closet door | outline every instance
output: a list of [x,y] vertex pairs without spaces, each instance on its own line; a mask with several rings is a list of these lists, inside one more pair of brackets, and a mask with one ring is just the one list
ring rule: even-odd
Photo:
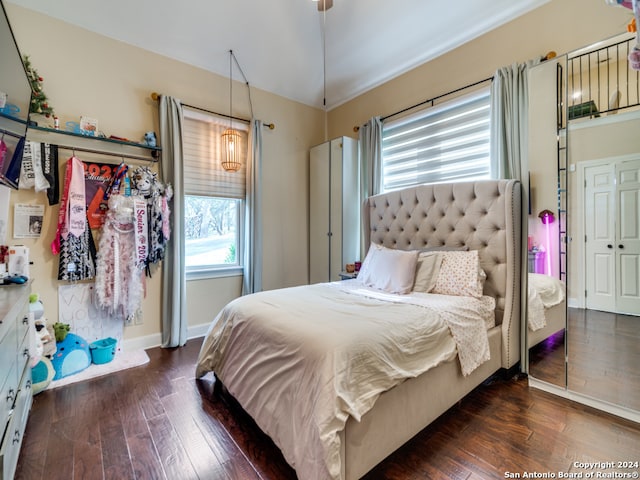
[[616,191],[617,208],[616,243],[615,247],[616,257],[617,288],[616,311],[622,313],[637,315],[640,311],[640,160],[623,161],[616,166],[617,193]]
[[328,281],[330,250],[329,236],[330,232],[330,210],[329,195],[330,173],[329,164],[330,148],[329,143],[325,143],[312,148],[310,154],[310,173],[309,190],[310,194],[309,209],[309,283],[316,283]]
[[358,145],[358,141],[348,137],[342,137],[342,202],[341,213],[342,221],[341,252],[342,256],[341,265],[341,269],[345,269],[345,265],[360,260],[361,211],[362,207],[360,199],[360,179]]
[[329,197],[329,208],[330,212],[329,227],[329,261],[328,281],[332,281],[339,280],[339,273],[344,269],[343,262],[343,168],[343,138],[338,138],[330,141],[329,176],[330,174]]

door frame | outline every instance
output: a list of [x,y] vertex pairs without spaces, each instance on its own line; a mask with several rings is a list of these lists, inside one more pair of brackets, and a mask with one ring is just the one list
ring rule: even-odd
[[[568,221],[576,227],[569,232],[575,231],[575,233],[570,235],[570,254],[575,256],[577,260],[576,265],[580,270],[580,272],[572,272],[568,276],[571,288],[567,289],[571,296],[567,298],[569,307],[582,308],[586,308],[586,280],[585,276],[586,268],[586,251],[584,239],[586,234],[584,205],[586,204],[586,189],[585,185],[586,177],[585,173],[587,168],[592,167],[606,165],[614,165],[615,163],[640,159],[639,153],[628,154],[587,160],[583,160],[576,162],[576,197],[572,203],[573,207],[574,219]],[[584,207],[578,216],[575,205],[581,205]]]

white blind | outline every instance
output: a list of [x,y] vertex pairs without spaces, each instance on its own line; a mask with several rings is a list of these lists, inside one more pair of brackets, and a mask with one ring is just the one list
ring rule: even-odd
[[247,125],[234,123],[233,128],[239,132],[241,137],[242,167],[236,172],[226,172],[222,167],[223,151],[221,135],[229,126],[229,120],[225,118],[186,110],[183,126],[183,134],[184,164],[183,169],[185,194],[244,199],[246,188],[247,136]]
[[420,184],[485,179],[490,178],[490,89],[486,88],[474,93],[397,120],[383,123],[382,146],[383,190],[388,191]]

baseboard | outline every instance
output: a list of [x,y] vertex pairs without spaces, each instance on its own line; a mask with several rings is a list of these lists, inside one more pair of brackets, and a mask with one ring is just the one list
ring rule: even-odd
[[588,406],[640,424],[640,412],[600,400],[575,392],[541,381],[529,376],[528,381],[530,387],[539,389]]
[[[122,345],[123,350],[128,351],[140,349],[146,350],[146,349],[160,346],[162,342],[162,338],[160,333],[156,333],[150,335],[132,338],[123,340]],[[187,338],[190,339],[202,337],[205,335],[211,323],[202,324],[188,327],[187,332]]]

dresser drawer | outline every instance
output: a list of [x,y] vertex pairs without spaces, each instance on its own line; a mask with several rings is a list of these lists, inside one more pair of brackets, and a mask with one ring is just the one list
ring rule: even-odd
[[9,422],[0,449],[0,459],[1,471],[0,479],[5,480],[5,479],[9,480],[14,478],[15,470],[22,440],[22,434],[19,428],[20,421],[17,416],[13,415],[9,418]]
[[[14,406],[18,391],[18,382],[17,380],[18,376],[16,363],[13,361],[9,369],[9,374],[6,380],[0,390],[0,420],[2,420],[9,416]],[[3,428],[5,423],[0,424],[0,429]]]
[[18,380],[21,376],[23,371],[29,363],[30,359],[30,355],[29,346],[30,340],[28,335],[23,335],[23,337],[18,339],[20,343],[17,348],[17,359],[16,357]]
[[[12,366],[16,360],[16,349],[18,345],[16,328],[13,328],[8,331],[0,342],[0,386],[6,382],[8,376]],[[14,371],[14,379],[17,380],[17,378]]]

